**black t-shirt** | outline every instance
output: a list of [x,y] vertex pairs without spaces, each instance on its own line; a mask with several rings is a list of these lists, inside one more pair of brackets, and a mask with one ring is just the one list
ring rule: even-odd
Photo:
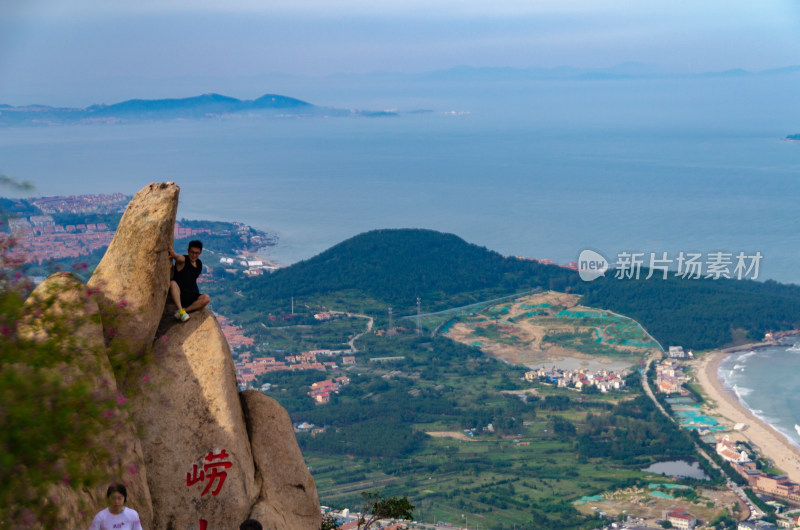
[[196,281],[202,271],[202,263],[200,259],[196,259],[196,267],[192,266],[188,256],[185,256],[185,261],[183,269],[178,270],[176,265],[174,270],[173,279],[178,285],[181,291],[182,295],[199,294],[199,290]]

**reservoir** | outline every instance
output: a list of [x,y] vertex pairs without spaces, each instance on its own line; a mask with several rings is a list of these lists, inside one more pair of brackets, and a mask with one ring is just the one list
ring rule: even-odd
[[675,460],[671,461],[666,461],[655,463],[648,467],[643,469],[643,471],[671,476],[674,477],[699,479],[700,480],[707,480],[710,478],[700,466],[698,462],[690,462],[683,460]]

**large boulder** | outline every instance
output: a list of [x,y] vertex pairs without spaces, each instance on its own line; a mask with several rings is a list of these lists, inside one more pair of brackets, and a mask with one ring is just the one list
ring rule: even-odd
[[114,311],[122,305],[130,309],[129,316],[116,327],[103,321],[106,340],[124,340],[129,349],[143,349],[151,345],[168,293],[171,264],[168,249],[172,243],[180,188],[172,182],[150,184],[138,192],[128,206],[120,222],[112,242],[88,283],[89,287],[102,292],[101,307],[104,311]]
[[[33,316],[24,323],[28,337],[44,340],[53,335],[45,317],[51,313],[63,316],[61,331],[65,349],[84,352],[59,369],[64,378],[88,378],[98,389],[98,394],[114,395],[118,410],[104,410],[114,418],[114,428],[100,432],[104,442],[116,449],[106,461],[96,461],[96,467],[110,480],[120,480],[128,485],[129,505],[138,511],[146,530],[231,529],[249,517],[260,519],[267,529],[316,529],[321,525],[317,490],[301,455],[287,412],[277,403],[259,393],[247,392],[240,400],[231,350],[214,316],[208,308],[192,313],[189,322],[177,323],[166,308],[171,262],[167,251],[172,242],[180,188],[172,183],[153,183],[138,192],[127,208],[113,241],[85,289],[70,276],[55,276],[37,289],[35,300],[56,292],[55,300],[33,308]],[[63,525],[67,528],[86,528],[93,514],[105,505],[105,484],[92,491],[79,491],[62,485],[52,488],[62,507]],[[134,421],[128,421],[128,407]],[[91,446],[85,452],[93,458]]]
[[119,405],[120,397],[107,353],[96,298],[87,295],[86,287],[69,274],[59,273],[49,277],[36,288],[26,302],[26,316],[20,324],[20,335],[43,344],[49,341],[57,341],[56,351],[51,351],[52,359],[64,385],[89,384],[97,403],[108,402],[112,408],[105,411],[112,416],[98,418],[95,424],[91,418],[82,417],[97,433],[89,445],[100,449],[87,451],[85,465],[106,479],[93,489],[59,483],[53,485],[49,496],[57,501],[59,523],[65,528],[88,528],[94,514],[106,506],[106,488],[110,482],[125,483],[129,494],[129,506],[137,510],[143,523],[149,528],[153,512],[141,445],[128,412]]
[[167,313],[162,327],[164,333],[156,341],[149,373],[148,391],[131,394],[134,413],[144,432],[143,444],[154,511],[154,529],[175,529],[198,528],[200,520],[206,521],[209,529],[232,528],[233,522],[246,520],[259,494],[254,479],[254,465],[239,397],[233,361],[228,344],[217,321],[207,308],[193,313],[186,323],[177,323]]
[[251,517],[261,522],[266,530],[316,530],[320,528],[321,520],[318,495],[314,481],[305,463],[295,437],[290,418],[286,410],[274,400],[255,390],[248,390],[240,394],[256,468],[256,480],[260,486],[259,498],[251,513]]

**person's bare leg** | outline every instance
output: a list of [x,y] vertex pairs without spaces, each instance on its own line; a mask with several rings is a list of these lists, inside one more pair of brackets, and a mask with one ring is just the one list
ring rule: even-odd
[[176,282],[173,279],[170,283],[169,291],[173,302],[174,302],[177,307],[179,311],[183,308],[181,304],[180,295],[180,288]]
[[209,295],[205,294],[201,294],[199,298],[196,300],[189,306],[186,309],[187,312],[192,312],[201,309],[207,305],[210,301]]

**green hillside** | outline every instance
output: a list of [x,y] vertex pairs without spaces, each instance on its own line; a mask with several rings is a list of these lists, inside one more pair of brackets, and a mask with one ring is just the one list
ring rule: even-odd
[[[289,314],[290,300],[294,296],[299,319],[311,322],[310,313],[326,309],[366,312],[384,318],[388,306],[392,306],[396,317],[416,312],[416,297],[421,297],[422,312],[435,312],[537,288],[583,294],[583,304],[608,309],[637,319],[662,345],[677,344],[696,349],[707,349],[763,337],[764,331],[800,328],[800,287],[771,281],[683,279],[617,280],[610,274],[591,283],[581,281],[574,271],[561,267],[508,257],[465,241],[455,235],[420,229],[390,229],[367,232],[349,239],[308,260],[257,279],[232,279],[218,290],[215,308],[247,325],[263,322],[265,314]],[[640,277],[648,276],[644,268]]]
[[268,276],[242,282],[238,286],[245,298],[230,302],[234,312],[240,312],[254,299],[266,309],[277,311],[276,305],[291,297],[310,299],[348,291],[395,307],[399,314],[410,314],[420,295],[425,312],[483,300],[491,296],[508,294],[535,287],[542,287],[562,290],[580,281],[572,271],[528,261],[504,257],[498,253],[467,242],[455,235],[420,229],[373,230],[351,238],[308,260],[300,262]]

